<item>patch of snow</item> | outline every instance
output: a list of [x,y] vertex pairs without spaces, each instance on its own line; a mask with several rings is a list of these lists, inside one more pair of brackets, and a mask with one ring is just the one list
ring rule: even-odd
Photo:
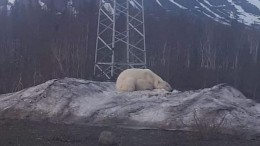
[[216,17],[213,17],[210,15],[202,11],[202,13],[213,20],[226,25],[230,25],[230,23],[223,21],[220,20],[215,18]]
[[129,2],[134,8],[139,9],[140,9],[141,6],[140,5],[136,0],[130,0]]
[[52,80],[40,85],[33,87],[14,93],[0,95],[0,118],[8,118],[38,120],[47,120],[52,122],[100,125],[115,125],[136,128],[144,128],[187,129],[194,123],[194,110],[197,113],[199,118],[208,117],[213,117],[219,120],[225,116],[228,123],[227,128],[235,128],[239,127],[250,132],[260,133],[260,104],[248,99],[239,91],[227,85],[222,84],[209,88],[193,91],[188,91],[182,92],[178,91],[168,92],[163,90],[124,92],[116,92],[115,83],[109,82],[99,82],[89,81],[78,79],[66,78],[61,80]]
[[168,0],[177,6],[182,9],[187,9],[187,8],[183,6],[176,2],[174,1],[176,0]]
[[13,4],[14,4],[16,0],[8,0],[8,3]]
[[237,5],[237,4],[232,1],[234,0],[226,0],[233,6],[234,6],[238,13],[239,20],[237,20],[245,24],[250,25],[257,23],[260,24],[259,16],[249,13],[245,12],[243,8],[239,5]]
[[[201,13],[206,16],[213,20],[226,25],[230,25],[232,19],[236,19],[237,21],[247,25],[257,24],[260,25],[260,13],[259,15],[260,7],[260,0],[247,0],[243,1],[231,0],[223,1],[223,4],[220,3],[216,5],[213,1],[209,0],[196,0],[196,1],[198,5],[194,5],[194,10],[193,8],[189,9],[189,4],[181,4],[177,2],[179,1],[173,0],[166,0],[177,6],[181,9],[183,9],[187,10],[191,12],[196,11],[195,14],[198,12]],[[255,10],[255,12],[248,12],[250,7],[245,7],[249,4],[251,4],[256,7],[259,11]],[[157,3],[162,7],[164,7],[161,0],[156,0]]]
[[211,7],[225,7],[227,5],[219,5],[215,6],[217,5],[213,5],[207,0],[203,0],[204,2],[205,3]]
[[212,4],[211,5],[209,1],[205,0],[203,0],[205,3],[212,7],[214,6]]
[[43,0],[38,0],[38,3],[41,7],[41,9],[46,10],[47,10],[47,5],[43,2],[41,1]]
[[158,3],[162,8],[163,6],[159,0],[156,0],[157,4]]
[[46,4],[40,0],[38,0],[39,5],[42,7]]
[[259,11],[260,9],[260,1],[258,0],[247,0],[248,2],[252,4],[258,8]]
[[174,90],[173,89],[172,93],[180,93],[182,91]]
[[[222,17],[216,13],[212,11],[212,10],[202,3],[201,3],[197,0],[198,3],[210,13],[214,15],[215,17],[210,16],[210,15],[205,13],[204,11],[203,14],[211,18],[212,18],[212,19],[224,24],[228,25],[230,24],[223,21],[221,20],[229,21],[227,20],[223,17]],[[205,3],[205,0],[204,1]]]

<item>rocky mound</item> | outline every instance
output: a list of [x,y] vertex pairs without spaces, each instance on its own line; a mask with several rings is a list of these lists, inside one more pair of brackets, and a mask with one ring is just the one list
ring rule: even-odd
[[195,125],[197,127],[206,123],[210,126],[214,126],[237,129],[260,133],[260,105],[252,100],[246,98],[241,92],[230,86],[223,84],[210,88],[194,91],[178,92],[180,91],[166,92],[161,90],[147,91],[140,91],[125,93],[118,93],[115,88],[115,83],[105,82],[97,82],[68,78],[58,80],[50,80],[43,84],[14,93],[0,95],[0,118],[25,119],[41,121],[43,120],[52,122],[76,124],[105,125],[112,125],[136,128],[187,129]]

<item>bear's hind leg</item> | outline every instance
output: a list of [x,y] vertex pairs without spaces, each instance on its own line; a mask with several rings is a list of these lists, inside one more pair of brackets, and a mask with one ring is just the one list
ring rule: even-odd
[[120,91],[129,92],[135,91],[135,79],[131,78],[125,78],[124,81],[123,79],[120,87]]

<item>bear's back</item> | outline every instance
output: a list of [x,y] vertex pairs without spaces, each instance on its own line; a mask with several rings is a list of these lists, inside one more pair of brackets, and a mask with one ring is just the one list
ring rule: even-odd
[[143,69],[133,68],[131,69],[127,69],[122,72],[119,76],[118,79],[122,78],[131,77],[137,79],[152,78],[153,73],[152,71],[148,69]]

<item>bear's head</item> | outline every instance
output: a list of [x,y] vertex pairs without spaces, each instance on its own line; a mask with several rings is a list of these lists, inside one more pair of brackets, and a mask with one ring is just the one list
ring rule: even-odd
[[170,92],[171,91],[173,90],[170,84],[162,80],[160,81],[161,80],[157,81],[156,80],[155,88],[158,89],[163,89]]

